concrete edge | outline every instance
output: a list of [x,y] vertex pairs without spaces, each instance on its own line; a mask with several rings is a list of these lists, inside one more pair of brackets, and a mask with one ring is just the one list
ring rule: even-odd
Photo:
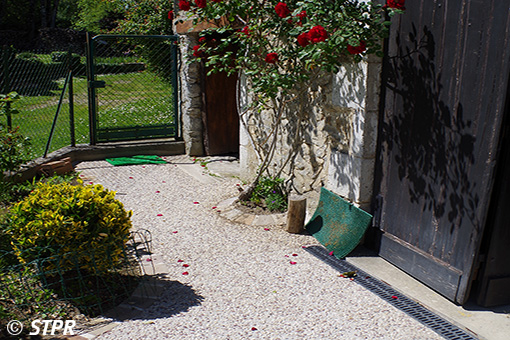
[[137,142],[115,143],[96,145],[81,144],[74,147],[70,146],[65,147],[51,153],[45,157],[40,157],[24,165],[20,171],[11,176],[16,182],[22,182],[31,179],[36,175],[43,164],[69,157],[73,163],[84,161],[88,161],[101,160],[106,158],[127,157],[144,154],[163,156],[185,154],[185,143],[182,141],[173,141],[153,141]]

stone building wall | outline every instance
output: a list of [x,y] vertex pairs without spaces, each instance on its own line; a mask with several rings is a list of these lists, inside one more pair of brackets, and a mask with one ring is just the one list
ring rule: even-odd
[[[295,124],[299,115],[292,111],[299,108],[291,106],[283,119],[275,156],[271,166],[276,170],[283,164],[287,164],[281,176],[286,179],[292,178],[292,191],[309,197],[316,201],[321,185],[365,209],[369,210],[372,193],[377,136],[381,62],[376,58],[371,58],[359,64],[346,64],[337,74],[321,76],[310,88],[306,95],[301,135],[297,135]],[[254,176],[259,163],[246,129],[260,130],[260,120],[248,124],[241,124],[240,151],[240,158],[242,177],[248,180]],[[245,92],[239,98],[249,98]],[[243,90],[248,91],[245,83]]]
[[[323,186],[369,211],[372,192],[377,137],[381,63],[378,58],[370,57],[367,61],[357,64],[347,64],[336,74],[324,75],[314,82],[305,96],[300,134],[296,136],[296,119],[299,115],[291,111],[300,109],[295,104],[285,113],[274,160],[270,166],[276,169],[286,163],[281,177],[292,180],[292,191],[299,194],[305,194],[312,198],[312,202],[317,199],[319,190]],[[181,30],[181,66],[180,70],[182,130],[187,154],[196,156],[203,154],[202,94],[199,64],[186,62],[186,58],[193,46],[197,44],[198,33]],[[262,112],[256,120],[241,121],[245,116],[240,117],[240,151],[241,177],[248,181],[252,179],[260,163],[246,129],[256,130],[270,134],[267,113]],[[245,106],[249,98],[249,87],[241,76],[240,92],[238,96],[241,108]]]

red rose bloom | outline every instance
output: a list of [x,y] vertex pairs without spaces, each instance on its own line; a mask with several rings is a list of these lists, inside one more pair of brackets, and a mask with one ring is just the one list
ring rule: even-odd
[[223,0],[211,0],[216,3],[219,3]]
[[251,33],[251,32],[248,26],[246,26],[244,27],[238,32],[240,32],[249,37]]
[[275,6],[275,11],[280,18],[284,18],[289,16],[290,15],[290,11],[287,5],[287,4],[280,2]]
[[206,0],[195,0],[195,4],[196,4],[198,8],[205,8],[206,6]]
[[191,5],[189,1],[184,0],[180,0],[179,3],[179,9],[184,11],[188,11],[190,9]]
[[265,58],[265,60],[267,63],[276,64],[274,63],[278,62],[278,54],[273,52],[272,53],[268,53]]
[[174,13],[173,11],[169,11],[168,14],[168,19],[172,21],[174,18]]
[[307,16],[307,14],[305,10],[304,10],[296,16],[300,17],[299,18],[299,20],[298,25],[302,25],[304,20]]
[[310,40],[312,43],[316,43],[325,41],[328,36],[328,34],[326,30],[321,26],[315,26],[309,31],[308,36]]
[[354,46],[348,45],[347,48],[348,52],[353,55],[359,54],[364,52],[366,49],[366,44],[364,41],[360,41],[360,43],[358,46]]
[[304,47],[310,44],[310,40],[308,32],[305,32],[298,35],[297,40],[299,45],[303,47]]
[[200,37],[198,41],[199,43],[203,43],[206,42],[206,38],[204,37]]
[[200,50],[201,46],[199,45],[195,45],[193,48],[193,56],[199,58],[203,56],[203,51]]
[[386,5],[387,7],[396,9],[405,10],[405,0],[387,0],[387,4]]

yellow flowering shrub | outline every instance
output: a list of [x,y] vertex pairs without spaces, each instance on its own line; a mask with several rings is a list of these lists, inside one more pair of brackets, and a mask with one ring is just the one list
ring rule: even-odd
[[59,184],[39,184],[35,190],[22,201],[13,206],[10,210],[7,231],[11,237],[13,249],[20,262],[25,263],[38,259],[54,256],[57,261],[51,260],[63,270],[68,270],[80,268],[89,270],[95,273],[107,271],[120,262],[124,253],[124,247],[129,237],[131,225],[131,211],[126,211],[122,203],[115,199],[115,192],[106,190],[101,185],[85,186],[63,183]]

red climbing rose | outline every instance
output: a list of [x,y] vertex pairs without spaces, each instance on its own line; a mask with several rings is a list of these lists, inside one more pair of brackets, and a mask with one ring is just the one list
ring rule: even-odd
[[405,10],[405,0],[387,0],[387,4],[386,5],[387,7],[396,9]]
[[290,15],[290,11],[287,5],[287,4],[280,2],[275,6],[275,11],[280,18],[285,18],[289,16]]
[[360,41],[360,43],[358,46],[354,46],[348,45],[347,48],[348,52],[353,55],[359,54],[364,52],[366,49],[366,45],[365,41]]
[[198,8],[205,8],[206,6],[206,0],[195,0],[195,4],[196,4]]
[[188,1],[184,0],[180,0],[179,3],[179,9],[184,11],[188,11],[190,8],[191,7],[191,3]]
[[172,21],[174,18],[174,13],[173,11],[169,11],[168,14],[168,19]]
[[309,31],[308,36],[310,40],[312,43],[316,43],[325,41],[328,36],[328,34],[326,30],[321,26],[315,26]]
[[305,32],[298,35],[297,40],[299,45],[303,47],[304,47],[310,44],[309,32]]
[[199,45],[195,45],[193,48],[193,56],[199,58],[203,56],[203,51],[200,50],[201,46]]
[[278,62],[278,54],[273,52],[272,53],[268,53],[265,58],[265,60],[267,63],[276,64],[274,63]]

